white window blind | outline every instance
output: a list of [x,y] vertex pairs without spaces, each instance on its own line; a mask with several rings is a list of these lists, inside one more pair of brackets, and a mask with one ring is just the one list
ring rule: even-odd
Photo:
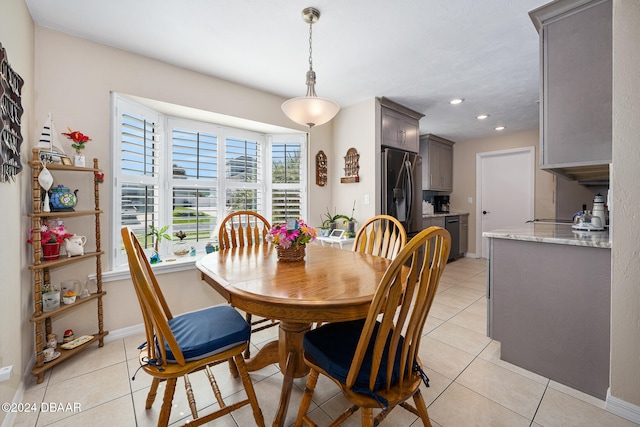
[[226,213],[244,210],[259,212],[263,211],[262,164],[262,144],[255,140],[231,137],[226,137],[225,142],[225,159]]
[[217,222],[217,214],[218,193],[217,189],[218,169],[218,138],[217,134],[182,128],[174,127],[174,121],[170,120],[169,124],[172,130],[172,142],[171,146],[172,154],[172,227],[175,232],[181,231],[188,236],[183,240],[191,243],[200,242],[209,240]]
[[[120,197],[120,203],[115,206],[119,223],[116,228],[118,232],[122,226],[128,226],[133,230],[143,247],[150,249],[153,245],[153,239],[148,235],[149,225],[159,226],[162,220],[160,183],[162,168],[160,156],[161,147],[158,116],[152,112],[140,110],[131,110],[119,113],[118,122],[120,140],[119,161],[120,179],[116,190]],[[118,257],[124,257],[123,249],[120,244]]]

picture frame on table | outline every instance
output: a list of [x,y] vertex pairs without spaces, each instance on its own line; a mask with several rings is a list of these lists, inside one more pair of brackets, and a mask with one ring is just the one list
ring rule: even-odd
[[343,238],[345,231],[346,230],[339,229],[336,229],[332,230],[329,236],[330,238],[334,238],[339,239]]
[[73,166],[73,162],[72,162],[71,158],[67,157],[61,157],[61,162],[63,165],[72,166]]

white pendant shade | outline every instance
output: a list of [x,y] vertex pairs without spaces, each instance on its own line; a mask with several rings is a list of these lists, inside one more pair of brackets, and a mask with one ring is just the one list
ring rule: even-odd
[[338,113],[340,106],[336,103],[328,99],[312,96],[304,96],[290,99],[284,102],[281,107],[284,113],[293,121],[301,125],[311,127],[321,125],[328,122]]

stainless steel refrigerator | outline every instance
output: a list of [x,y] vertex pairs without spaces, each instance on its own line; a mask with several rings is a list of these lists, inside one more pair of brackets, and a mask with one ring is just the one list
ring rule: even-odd
[[395,217],[403,224],[409,238],[422,230],[422,158],[418,154],[390,148],[383,148],[382,157],[382,213]]

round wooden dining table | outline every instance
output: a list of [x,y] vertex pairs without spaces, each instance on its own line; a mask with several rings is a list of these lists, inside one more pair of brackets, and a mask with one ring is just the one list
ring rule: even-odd
[[278,260],[275,248],[269,244],[234,248],[205,255],[195,264],[201,273],[201,278],[220,294],[233,306],[256,315],[280,321],[278,340],[267,344],[254,357],[247,361],[247,368],[251,371],[260,369],[272,363],[278,363],[284,377],[279,407],[273,425],[282,427],[287,410],[294,378],[299,378],[307,374],[309,370],[303,359],[302,339],[313,323],[345,321],[365,318],[377,286],[391,261],[385,258],[314,244],[307,245],[305,260],[297,262],[284,262]]

